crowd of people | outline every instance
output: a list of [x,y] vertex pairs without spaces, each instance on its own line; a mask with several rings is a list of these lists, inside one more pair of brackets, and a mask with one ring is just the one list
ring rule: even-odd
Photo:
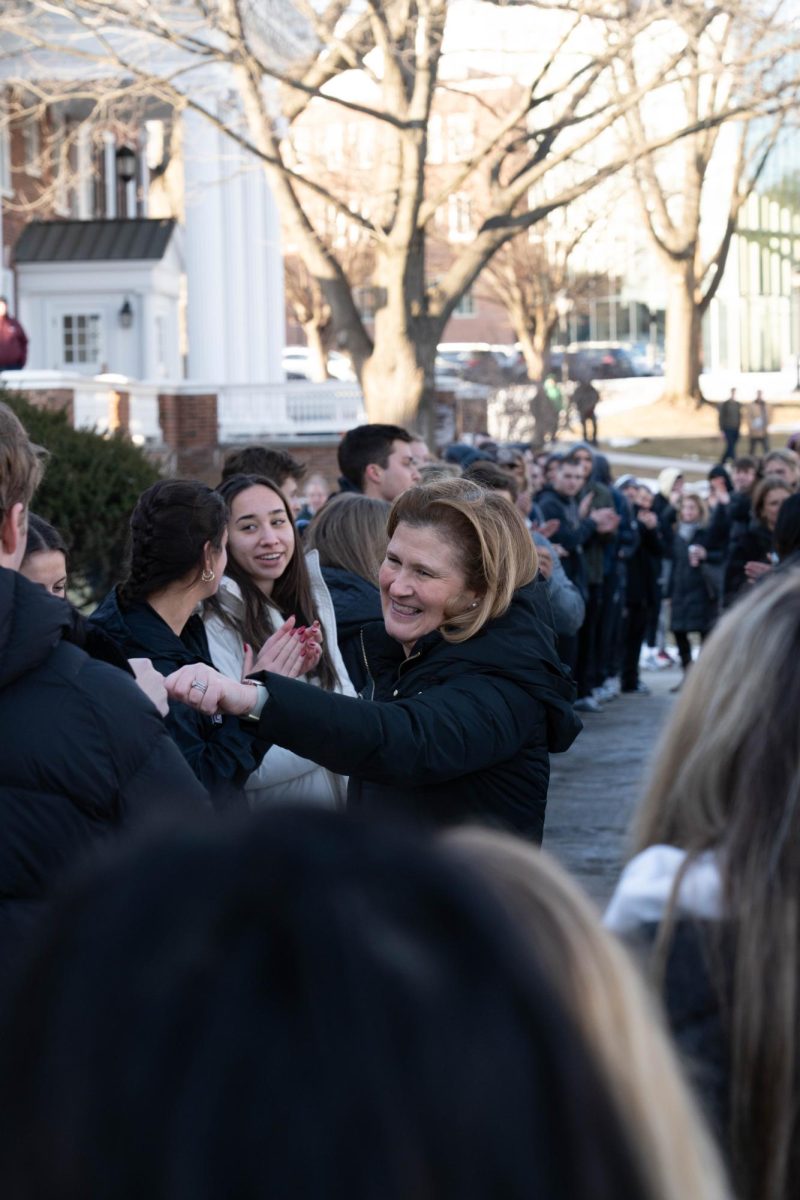
[[[416,434],[393,426],[360,426],[341,439],[336,493],[284,450],[253,445],[229,454],[218,485],[164,478],[141,494],[130,519],[130,555],[117,583],[87,620],[68,603],[69,546],[31,509],[46,460],[9,408],[0,404],[0,821],[0,1189],[10,1200],[292,1196],[570,1200],[789,1200],[800,1165],[800,980],[796,893],[800,855],[800,736],[796,724],[800,599],[797,455],[785,449],[715,468],[703,490],[667,470],[654,490],[630,475],[614,482],[607,461],[586,442],[543,456],[517,445],[451,446],[438,460]],[[685,670],[693,663],[692,634],[708,641],[683,686],[633,829],[634,847],[602,926],[589,903],[541,849],[551,753],[567,749],[581,730],[579,711],[595,711],[616,688],[641,695],[642,644],[664,654],[670,627]]]

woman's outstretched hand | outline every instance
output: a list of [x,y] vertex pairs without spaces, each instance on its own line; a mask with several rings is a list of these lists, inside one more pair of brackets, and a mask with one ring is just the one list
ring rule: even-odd
[[222,713],[244,716],[251,712],[257,699],[257,690],[254,683],[246,683],[233,680],[202,663],[182,667],[165,678],[164,682],[168,696],[184,703],[195,710],[207,715]]

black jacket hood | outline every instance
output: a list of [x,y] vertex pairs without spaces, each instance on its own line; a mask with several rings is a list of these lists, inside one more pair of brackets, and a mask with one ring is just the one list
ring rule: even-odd
[[330,592],[335,607],[337,628],[340,635],[347,636],[359,630],[361,626],[369,622],[382,620],[382,614],[379,588],[352,572],[338,568],[322,567],[322,576]]
[[0,688],[6,687],[15,680],[45,662],[56,645],[66,637],[73,624],[72,608],[62,599],[51,595],[40,585],[32,583],[19,573],[10,569],[0,568]]

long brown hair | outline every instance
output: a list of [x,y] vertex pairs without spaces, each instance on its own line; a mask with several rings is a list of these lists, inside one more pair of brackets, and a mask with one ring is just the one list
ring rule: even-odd
[[[796,1193],[800,1165],[800,723],[800,571],[761,584],[721,620],[688,677],[661,744],[634,831],[635,852],[663,842],[686,850],[687,864],[708,849],[716,853],[722,880],[727,920],[718,923],[718,944],[710,946],[709,966],[715,986],[726,998],[725,1014],[730,1033],[730,1138],[736,1194],[743,1200],[786,1200]],[[668,931],[675,921],[677,887],[664,922]]]
[[391,506],[388,501],[351,493],[343,493],[331,498],[315,516],[306,529],[304,540],[307,547],[318,549],[321,566],[348,571],[377,586],[379,569],[385,555],[388,542],[387,521]]
[[[206,608],[217,615],[257,652],[274,630],[268,611],[273,609],[283,618],[294,615],[299,625],[308,625],[320,618],[313,596],[307,565],[290,506],[279,486],[265,476],[239,474],[225,480],[216,488],[231,511],[234,498],[249,487],[260,486],[273,491],[281,500],[294,535],[295,550],[284,572],[275,582],[270,597],[266,597],[236,560],[229,548],[225,572],[240,588],[244,609],[241,621],[235,620],[216,594],[206,602]],[[338,680],[332,661],[326,632],[320,620],[322,640],[322,656],[315,672],[324,690],[335,690]]]

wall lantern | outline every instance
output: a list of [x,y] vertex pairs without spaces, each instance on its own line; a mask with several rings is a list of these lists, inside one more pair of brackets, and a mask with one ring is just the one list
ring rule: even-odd
[[120,309],[118,315],[119,326],[123,329],[131,329],[134,319],[134,311],[127,296],[123,304]]
[[115,153],[115,159],[117,179],[119,183],[126,185],[133,181],[136,175],[136,155],[133,149],[127,146],[120,146]]

